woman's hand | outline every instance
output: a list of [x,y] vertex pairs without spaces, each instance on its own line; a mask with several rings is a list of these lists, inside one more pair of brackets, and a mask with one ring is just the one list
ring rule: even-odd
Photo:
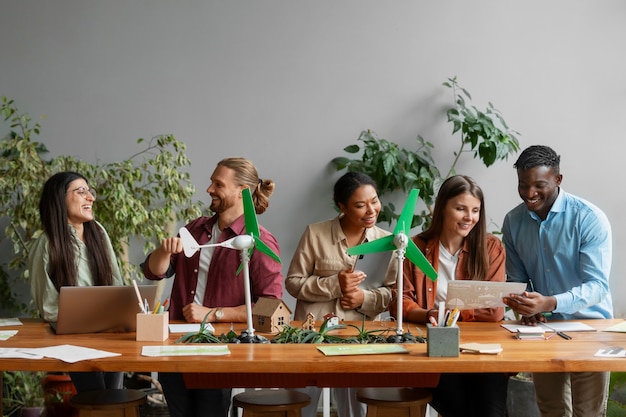
[[361,271],[344,270],[338,273],[338,278],[342,293],[340,301],[342,308],[347,309],[354,309],[360,307],[364,300],[364,296],[363,292],[358,286],[365,280],[366,274]]

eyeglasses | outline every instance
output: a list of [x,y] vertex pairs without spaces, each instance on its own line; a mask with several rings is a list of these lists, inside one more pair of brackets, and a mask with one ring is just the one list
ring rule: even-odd
[[79,195],[84,198],[86,198],[88,193],[92,195],[95,199],[96,197],[96,192],[94,189],[90,188],[83,187],[79,187],[70,191],[76,192]]

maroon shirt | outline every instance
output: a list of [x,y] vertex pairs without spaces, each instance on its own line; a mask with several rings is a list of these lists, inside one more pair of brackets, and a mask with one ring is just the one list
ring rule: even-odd
[[[245,297],[243,269],[236,275],[241,263],[241,254],[239,250],[215,246],[209,269],[207,283],[203,303],[205,307],[233,307],[245,304]],[[149,270],[148,263],[149,255],[143,265],[144,276],[151,280],[158,280],[175,275],[170,301],[170,320],[184,320],[182,310],[184,306],[193,302],[198,279],[200,250],[188,259],[183,253],[171,255],[170,267],[164,275],[155,275]],[[283,277],[280,264],[255,248],[250,259],[250,284],[253,304],[260,297],[281,299],[283,292]],[[208,243],[211,238],[213,225],[217,220],[217,215],[210,217],[203,216],[187,224],[186,227],[200,245]],[[219,238],[221,242],[245,233],[244,217],[242,215],[228,227],[223,230]],[[260,225],[260,238],[279,256],[279,245],[274,236]]]

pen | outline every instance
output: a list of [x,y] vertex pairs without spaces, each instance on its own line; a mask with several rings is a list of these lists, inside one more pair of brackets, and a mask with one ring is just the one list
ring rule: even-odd
[[429,318],[428,318],[433,327],[437,327],[437,321],[433,316],[429,316]]
[[451,319],[451,323],[449,327],[451,327],[455,325],[458,320],[458,319],[460,315],[460,312],[457,308],[456,310],[455,308],[454,313]]
[[160,301],[157,302],[152,314],[157,314],[158,311],[160,306]]
[[136,294],[138,300],[138,304],[141,310],[144,314],[147,313],[147,312],[142,302],[140,293],[137,285],[136,280],[133,279],[133,284]]
[[541,323],[541,325],[551,330],[555,333],[562,338],[567,340],[571,340],[573,338],[567,334],[561,331],[558,331],[554,328],[550,326],[545,323]]

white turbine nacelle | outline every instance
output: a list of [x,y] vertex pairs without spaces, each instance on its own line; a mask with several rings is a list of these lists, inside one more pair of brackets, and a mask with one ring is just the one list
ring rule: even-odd
[[251,235],[239,235],[232,239],[230,243],[232,248],[240,250],[253,248],[254,244],[255,244],[254,239]]
[[406,234],[402,233],[397,233],[394,237],[394,238],[393,242],[397,249],[399,249],[406,248],[408,244],[408,238]]

